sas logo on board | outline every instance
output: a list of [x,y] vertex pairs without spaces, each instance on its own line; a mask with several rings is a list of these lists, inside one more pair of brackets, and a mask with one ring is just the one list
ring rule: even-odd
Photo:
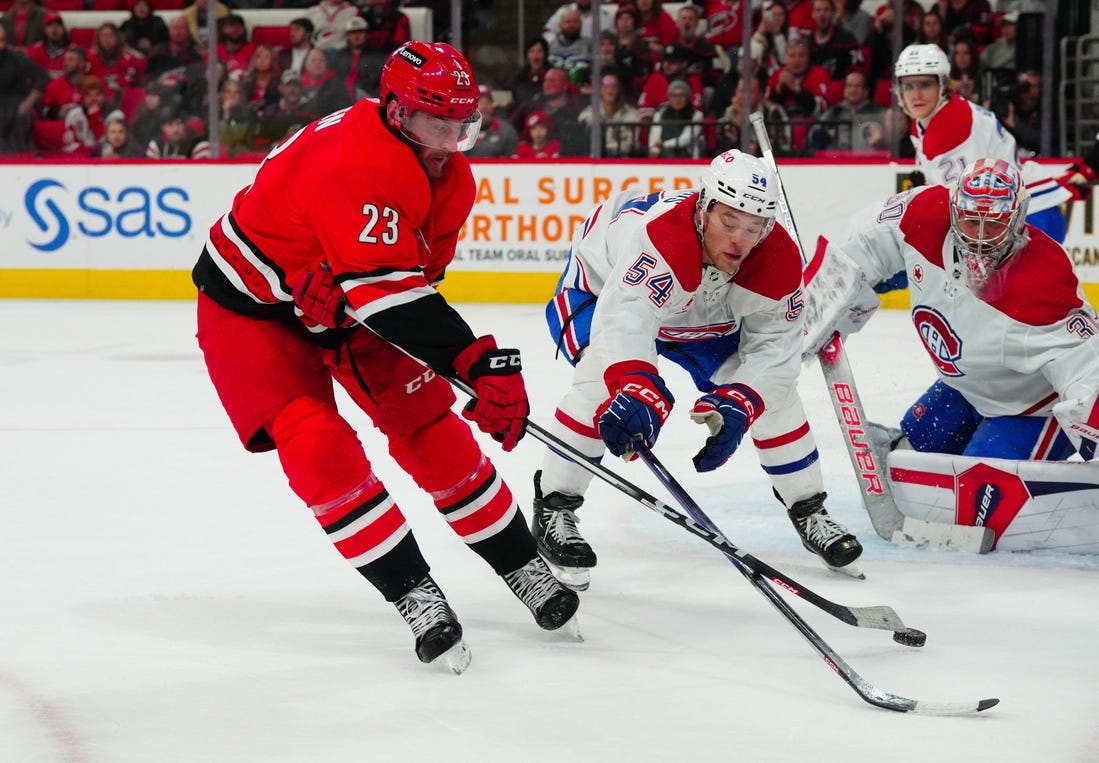
[[179,238],[188,234],[192,227],[192,220],[184,205],[191,200],[184,189],[174,186],[157,189],[130,186],[113,193],[100,185],[71,190],[55,179],[41,179],[30,185],[24,197],[24,204],[28,214],[42,235],[34,240],[28,239],[29,245],[40,251],[51,252],[60,249],[76,234],[91,238],[101,238],[114,234],[124,238],[147,237]]

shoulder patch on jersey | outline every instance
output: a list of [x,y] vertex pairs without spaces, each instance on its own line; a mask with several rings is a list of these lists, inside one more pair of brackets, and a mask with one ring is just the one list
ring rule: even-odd
[[913,248],[930,264],[943,270],[943,244],[950,234],[949,189],[943,186],[933,186],[913,195],[899,225],[906,243]]
[[1019,260],[1009,264],[1003,272],[1004,277],[1001,291],[994,300],[988,300],[988,304],[1012,319],[1031,326],[1045,326],[1054,324],[1064,319],[1073,311],[1082,307],[1079,289],[1079,282],[1069,258],[1059,244],[1038,229],[1026,225],[1030,240],[1024,249],[1013,255]]
[[777,221],[770,234],[756,245],[744,261],[734,280],[738,286],[773,300],[784,300],[802,286],[802,266],[800,254],[790,235]]
[[[973,124],[973,111],[968,101],[958,94],[954,94],[944,106],[933,116],[928,130],[924,133],[922,147],[924,155],[931,160],[960,146],[971,135]],[[930,129],[933,124],[934,129]]]
[[690,292],[697,291],[701,284],[702,268],[702,247],[695,232],[694,211],[697,200],[697,194],[691,194],[664,213],[659,215],[646,224],[645,232],[658,251],[671,268],[676,279],[683,288]]

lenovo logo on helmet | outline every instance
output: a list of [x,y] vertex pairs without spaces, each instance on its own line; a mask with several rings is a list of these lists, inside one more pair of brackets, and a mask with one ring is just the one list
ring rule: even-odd
[[398,50],[398,55],[409,62],[417,68],[423,67],[426,62],[424,58],[408,48],[406,47]]

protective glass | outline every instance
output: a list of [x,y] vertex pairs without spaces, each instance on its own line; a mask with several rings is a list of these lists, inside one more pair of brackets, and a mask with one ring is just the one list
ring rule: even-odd
[[410,140],[431,149],[463,152],[472,148],[476,145],[481,123],[481,112],[475,111],[467,120],[457,120],[440,117],[421,111],[413,111],[409,114],[403,110],[400,121],[402,133]]

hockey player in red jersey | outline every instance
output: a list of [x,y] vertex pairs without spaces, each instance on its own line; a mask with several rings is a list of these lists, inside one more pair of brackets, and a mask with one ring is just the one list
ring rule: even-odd
[[[639,196],[628,190],[596,207],[572,242],[569,261],[547,310],[551,334],[560,351],[576,368],[571,389],[559,403],[553,433],[595,461],[608,449],[615,455],[629,455],[637,437],[653,446],[675,400],[655,366],[660,355],[687,369],[701,394],[690,411],[693,420],[707,425],[711,434],[693,460],[698,472],[714,471],[730,458],[749,429],[761,463],[806,548],[837,569],[851,564],[863,550],[857,539],[827,514],[818,454],[796,386],[800,372],[802,271],[799,251],[786,231],[775,223],[778,194],[776,175],[761,160],[734,149],[717,156],[703,172],[701,188]],[[548,450],[541,471],[535,475],[534,532],[543,554],[569,583],[584,588],[597,557],[577,529],[577,513],[592,477],[577,465]]]
[[471,385],[478,397],[463,413],[510,451],[523,435],[528,406],[517,350],[498,349],[492,336],[478,337],[436,289],[454,255],[459,232],[472,207],[476,184],[462,151],[474,146],[479,127],[478,90],[466,58],[449,45],[410,41],[390,55],[381,73],[380,101],[366,99],[308,125],[276,146],[262,162],[252,183],[237,194],[230,210],[214,224],[192,275],[198,288],[198,337],[213,384],[245,448],[253,453],[276,449],[292,490],[308,505],[338,551],[395,606],[413,630],[418,658],[427,663],[441,656],[458,673],[470,660],[459,622],[433,578],[398,505],[374,471],[353,429],[337,411],[332,384],[336,380],[388,439],[390,455],[432,499],[453,530],[502,577],[545,629],[556,629],[570,620],[578,607],[578,596],[555,581],[538,552],[511,492],[459,416],[451,411],[455,393],[441,376],[454,375]]

